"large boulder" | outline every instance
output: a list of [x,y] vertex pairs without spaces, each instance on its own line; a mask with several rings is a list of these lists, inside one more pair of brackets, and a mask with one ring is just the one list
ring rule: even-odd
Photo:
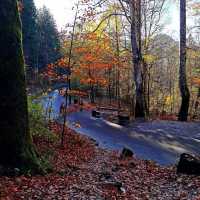
[[177,167],[177,173],[187,174],[188,175],[200,175],[200,159],[199,157],[184,153],[184,154],[181,155],[180,160]]

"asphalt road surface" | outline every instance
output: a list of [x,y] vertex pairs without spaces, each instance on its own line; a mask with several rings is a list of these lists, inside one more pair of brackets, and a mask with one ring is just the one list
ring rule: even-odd
[[[123,147],[127,147],[133,150],[137,157],[144,159],[154,160],[155,161],[162,165],[168,165],[173,164],[177,162],[180,154],[186,152],[196,154],[200,154],[200,123],[188,123],[165,121],[141,122],[134,122],[128,127],[123,127],[119,125],[109,122],[103,119],[97,119],[92,117],[90,112],[85,111],[73,113],[68,117],[69,125],[78,132],[82,134],[86,135],[94,139],[98,142],[101,147],[106,148],[118,150],[122,149]],[[58,92],[54,92],[52,95],[53,97],[52,104],[54,111],[54,117],[57,118],[58,116],[59,108],[62,102],[64,102],[63,97],[59,96]],[[76,128],[72,123],[79,123],[81,128]],[[47,98],[43,101],[47,103]]]

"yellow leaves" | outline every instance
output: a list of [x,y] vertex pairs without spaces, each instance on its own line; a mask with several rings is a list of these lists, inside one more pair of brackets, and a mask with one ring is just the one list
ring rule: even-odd
[[150,64],[156,61],[157,57],[156,59],[156,56],[149,54],[147,54],[143,56],[145,62],[149,64]]
[[188,57],[191,59],[195,59],[200,58],[200,52],[196,50],[191,50],[191,48],[188,52]]
[[63,45],[66,49],[70,44],[70,41],[64,41],[63,44]]
[[167,96],[165,102],[166,105],[170,105],[172,102],[172,97],[171,96]]
[[146,48],[148,47],[151,41],[151,39],[152,38],[148,37],[144,40],[144,44]]

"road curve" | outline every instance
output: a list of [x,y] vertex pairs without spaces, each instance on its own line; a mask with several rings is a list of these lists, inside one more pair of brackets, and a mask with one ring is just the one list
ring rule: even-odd
[[[118,150],[124,148],[122,147],[127,147],[133,150],[137,157],[144,159],[148,159],[153,160],[157,162],[162,165],[168,165],[176,163],[181,153],[186,152],[196,154],[200,154],[200,123],[188,123],[176,122],[164,121],[142,122],[136,122],[132,123],[129,127],[123,127],[119,125],[109,122],[103,119],[97,119],[92,117],[90,112],[85,111],[81,112],[72,113],[68,118],[69,123],[70,127],[80,133],[88,136],[94,139],[98,142],[101,147],[106,148]],[[54,92],[53,95],[54,96],[52,104],[54,111],[56,117],[57,115],[61,104],[65,100],[56,92]],[[81,128],[76,128],[73,124],[74,122],[80,124]],[[47,97],[44,102],[47,102]],[[48,103],[45,103],[44,106]]]

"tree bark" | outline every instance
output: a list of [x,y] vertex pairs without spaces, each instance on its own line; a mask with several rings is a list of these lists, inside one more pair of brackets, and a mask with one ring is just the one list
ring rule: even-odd
[[40,163],[33,146],[32,142],[32,138],[29,131],[28,120],[28,116],[27,101],[25,80],[24,65],[24,61],[22,47],[21,23],[18,11],[17,0],[0,0],[0,70],[0,83],[1,87],[0,104],[0,165],[7,167],[19,168],[23,170],[31,170],[35,172],[40,171]]
[[186,0],[180,0],[180,64],[179,81],[179,85],[182,99],[181,106],[179,113],[179,121],[187,121],[188,117],[189,104],[190,98],[190,93],[187,85],[186,70]]
[[137,11],[141,9],[141,1],[134,1],[130,0],[131,20],[131,41],[133,58],[134,70],[134,76],[136,91],[136,96],[135,113],[135,117],[138,118],[145,118],[146,116],[146,111],[145,107],[146,104],[144,91],[144,87],[142,73],[143,75],[142,68],[142,62],[141,43],[141,11]]
[[194,107],[193,119],[196,119],[194,118],[198,116],[195,116],[198,114],[198,110],[199,106],[200,102],[199,104],[200,96],[200,88],[198,88],[198,92],[196,100]]

